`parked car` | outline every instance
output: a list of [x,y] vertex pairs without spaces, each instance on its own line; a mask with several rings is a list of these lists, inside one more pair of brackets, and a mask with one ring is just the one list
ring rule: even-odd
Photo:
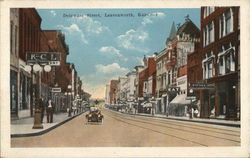
[[89,113],[86,114],[86,121],[87,123],[92,122],[103,123],[103,120],[104,116],[102,115],[100,110],[96,107],[90,107],[90,109]]

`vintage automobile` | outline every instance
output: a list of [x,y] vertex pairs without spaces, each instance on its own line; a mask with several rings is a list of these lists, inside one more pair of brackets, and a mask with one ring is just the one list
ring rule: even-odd
[[89,113],[86,114],[86,121],[87,123],[92,122],[103,123],[103,120],[104,116],[102,115],[100,110],[96,107],[90,107]]

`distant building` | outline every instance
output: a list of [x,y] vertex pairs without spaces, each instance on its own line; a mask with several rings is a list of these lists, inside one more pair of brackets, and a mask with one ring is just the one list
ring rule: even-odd
[[118,84],[118,80],[111,80],[110,83],[110,95],[109,93],[110,99],[110,104],[117,104],[117,94]]
[[126,85],[127,77],[119,77],[118,80],[117,91],[116,95],[117,93],[117,97],[116,97],[118,101],[118,104],[124,104],[122,105],[126,104],[127,97],[126,94]]
[[110,85],[108,84],[106,84],[105,95],[105,103],[109,105],[110,103]]

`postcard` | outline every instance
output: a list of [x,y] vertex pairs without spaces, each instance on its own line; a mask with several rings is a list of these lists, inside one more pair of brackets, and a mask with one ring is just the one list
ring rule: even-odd
[[155,1],[126,2],[120,1],[45,1],[1,1],[1,79],[1,156],[6,157],[205,157],[249,157],[249,119],[248,78],[249,74],[247,66],[249,55],[247,54],[249,38],[249,4],[246,0],[236,1],[185,1]]

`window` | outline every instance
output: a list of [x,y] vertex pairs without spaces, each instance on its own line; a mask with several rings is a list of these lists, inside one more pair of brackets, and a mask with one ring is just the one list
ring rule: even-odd
[[230,62],[231,64],[230,55],[231,54],[225,56],[225,72],[228,73],[231,71],[231,66]]
[[11,21],[10,26],[10,51],[12,55],[13,53],[13,21]]
[[214,69],[214,56],[212,52],[210,52],[206,54],[203,58],[202,64],[203,72],[203,78],[206,79],[213,77],[214,75],[215,70]]
[[219,61],[219,75],[220,75],[224,74],[223,69],[223,64],[224,66],[223,59],[224,58],[220,58]]
[[[219,75],[224,75],[235,71],[235,64],[234,53],[235,55],[234,51],[234,47],[230,44],[225,44],[227,45],[223,45],[221,51],[220,49],[220,53],[218,55],[219,71]],[[228,46],[230,47],[227,47]]]
[[213,11],[214,13],[214,9],[216,8],[212,7],[204,7],[204,12],[203,16],[204,18],[211,14]]
[[230,33],[231,28],[230,30],[231,22],[231,15],[229,11],[225,13],[225,29],[226,33],[225,31],[226,34]]
[[221,15],[220,20],[220,37],[222,37],[232,32],[233,30],[233,18],[232,9],[229,9],[229,10]]
[[204,44],[203,42],[204,46],[205,46],[213,42],[214,40],[214,22],[212,21],[211,23],[205,26],[203,32],[204,32],[204,36],[203,38]]
[[208,43],[211,43],[212,39],[211,40],[212,34],[212,30],[213,30],[211,22],[208,26]]
[[220,37],[223,37],[224,33],[224,28],[225,30],[224,25],[224,16],[225,15],[221,16],[220,21]]
[[213,11],[214,13],[214,7],[208,7],[208,15],[212,13]]
[[208,64],[208,78],[211,78],[212,77],[213,65],[212,61],[209,61]]

